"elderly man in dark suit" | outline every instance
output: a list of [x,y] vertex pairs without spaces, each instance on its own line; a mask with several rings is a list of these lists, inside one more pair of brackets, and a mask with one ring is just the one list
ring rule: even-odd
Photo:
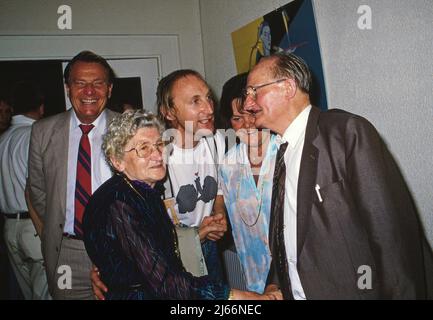
[[256,115],[256,126],[268,128],[278,133],[281,139],[281,145],[276,160],[270,229],[270,244],[273,261],[269,279],[278,282],[286,299],[408,299],[425,298],[426,293],[421,243],[422,233],[410,195],[396,165],[374,127],[365,118],[340,110],[330,110],[324,113],[310,104],[309,96],[311,84],[310,71],[302,59],[291,54],[270,56],[261,60],[249,74],[245,95],[244,109]]
[[34,124],[32,130],[29,155],[29,176],[28,181],[31,202],[42,220],[42,251],[45,259],[49,289],[54,299],[93,299],[89,274],[92,266],[83,244],[81,222],[83,211],[91,194],[112,175],[102,152],[102,136],[106,130],[107,124],[115,114],[105,108],[112,91],[114,73],[105,59],[89,51],[83,51],[73,58],[66,67],[64,76],[67,92],[73,108],[63,113],[39,121]]

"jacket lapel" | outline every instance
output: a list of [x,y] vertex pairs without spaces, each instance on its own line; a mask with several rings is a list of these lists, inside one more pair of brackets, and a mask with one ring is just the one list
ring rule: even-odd
[[72,110],[68,110],[70,111],[64,113],[55,126],[52,134],[50,144],[52,147],[53,152],[57,152],[54,158],[55,163],[53,164],[55,168],[59,168],[59,176],[58,181],[64,182],[58,184],[58,192],[60,203],[60,207],[61,211],[65,216],[66,208],[66,189],[68,157],[69,134],[70,120]]
[[313,144],[314,140],[318,133],[317,128],[320,112],[318,108],[312,107],[307,124],[304,145],[302,155],[298,182],[297,197],[297,255],[300,256],[304,244],[310,221],[312,208],[313,198],[315,193],[314,189],[316,180],[319,151]]

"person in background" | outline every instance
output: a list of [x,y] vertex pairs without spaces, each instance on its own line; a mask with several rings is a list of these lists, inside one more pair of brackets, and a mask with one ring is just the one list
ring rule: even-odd
[[5,132],[10,125],[12,114],[12,109],[8,102],[6,97],[2,95],[0,95],[0,135]]
[[116,174],[102,185],[92,196],[86,208],[83,221],[85,246],[90,257],[99,270],[101,278],[108,288],[105,298],[118,300],[173,299],[272,299],[281,298],[281,294],[277,292],[261,295],[228,288],[222,281],[216,281],[210,276],[195,277],[184,269],[179,253],[176,231],[158,191],[154,186],[167,174],[164,158],[164,150],[167,143],[162,140],[163,125],[154,114],[139,110],[134,112],[129,110],[117,117],[111,122],[104,137],[103,150],[109,162]]
[[280,286],[285,299],[422,299],[426,297],[426,288],[422,244],[423,235],[412,199],[396,164],[373,125],[362,117],[338,109],[323,111],[310,104],[310,93],[312,82],[310,70],[304,61],[294,54],[276,54],[262,59],[249,73],[245,93],[244,110],[255,115],[257,127],[270,129],[278,134],[281,143],[276,158],[270,220],[270,249],[273,257],[269,282]]
[[[0,287],[0,299],[10,297],[19,297],[18,288],[19,286],[13,275],[11,273],[13,272],[9,264],[7,256],[8,255],[6,245],[4,241],[4,219],[0,217],[0,282],[9,284],[9,286],[5,285]],[[12,112],[12,109],[8,101],[7,95],[0,88],[0,136],[6,131],[10,124]]]
[[127,101],[119,103],[111,102],[110,105],[106,108],[108,109],[115,112],[120,113],[122,113],[128,110],[133,110],[142,109],[144,108],[134,105],[134,104]]
[[10,128],[0,137],[0,155],[1,159],[0,176],[0,205],[1,219],[5,218],[4,234],[10,263],[22,292],[26,300],[41,300],[50,299],[41,247],[41,242],[32,220],[37,224],[38,217],[31,214],[26,204],[25,190],[28,170],[28,153],[30,141],[31,127],[34,122],[42,118],[44,113],[44,98],[42,93],[32,84],[28,82],[20,82],[14,86],[12,97],[14,112]]
[[[64,75],[66,89],[73,108],[57,115],[33,123],[29,155],[29,191],[31,203],[42,222],[42,251],[45,259],[49,289],[54,299],[93,299],[93,295],[89,275],[92,266],[82,240],[82,215],[90,195],[105,181],[112,175],[101,149],[103,135],[109,122],[115,113],[105,109],[111,95],[114,72],[104,58],[89,51],[83,51],[76,55],[67,65]],[[65,280],[68,275],[72,276],[70,280]]]
[[254,116],[248,113],[242,112],[243,92],[246,85],[247,74],[245,73],[233,77],[224,84],[220,102],[221,114],[226,124],[226,128],[232,128],[241,141],[229,150],[225,157],[223,164],[219,167],[225,203],[231,227],[237,254],[240,260],[242,268],[242,274],[236,276],[244,278],[245,285],[248,290],[260,293],[264,291],[271,262],[268,238],[273,176],[275,164],[275,158],[278,148],[275,135],[266,130],[256,130]]
[[136,107],[133,105],[129,103],[123,103],[122,106],[122,113],[128,110],[136,110],[140,108]]

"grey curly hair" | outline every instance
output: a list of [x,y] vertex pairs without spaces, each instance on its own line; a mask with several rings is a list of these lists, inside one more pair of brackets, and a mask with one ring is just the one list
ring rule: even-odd
[[155,114],[140,109],[138,110],[129,110],[114,117],[110,123],[103,138],[102,148],[107,161],[113,170],[115,169],[110,160],[111,157],[119,160],[123,158],[124,154],[124,149],[129,140],[134,137],[139,128],[152,127],[157,128],[161,136],[165,128],[162,123]]

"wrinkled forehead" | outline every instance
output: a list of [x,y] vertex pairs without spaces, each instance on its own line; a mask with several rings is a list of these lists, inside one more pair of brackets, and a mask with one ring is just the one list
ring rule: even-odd
[[180,91],[185,88],[189,88],[204,89],[209,90],[209,88],[206,82],[200,77],[193,74],[188,74],[177,79],[173,84],[173,89],[176,89],[175,88]]
[[158,141],[161,140],[161,135],[157,127],[155,126],[146,126],[138,129],[137,130],[134,136],[130,138],[129,142],[133,144],[142,143],[153,143]]
[[191,99],[193,97],[198,97],[202,98],[208,96],[210,89],[204,80],[194,75],[187,75],[187,76],[179,78],[174,84],[171,91],[171,97],[175,104],[177,102]]
[[88,77],[101,79],[108,80],[109,76],[109,72],[108,71],[102,64],[95,62],[89,62],[77,61],[76,63],[71,66],[70,76],[69,77],[70,79],[75,78],[81,78]]
[[247,79],[247,86],[254,86],[271,81],[274,79],[273,70],[273,64],[271,60],[266,60],[258,63],[250,72]]

